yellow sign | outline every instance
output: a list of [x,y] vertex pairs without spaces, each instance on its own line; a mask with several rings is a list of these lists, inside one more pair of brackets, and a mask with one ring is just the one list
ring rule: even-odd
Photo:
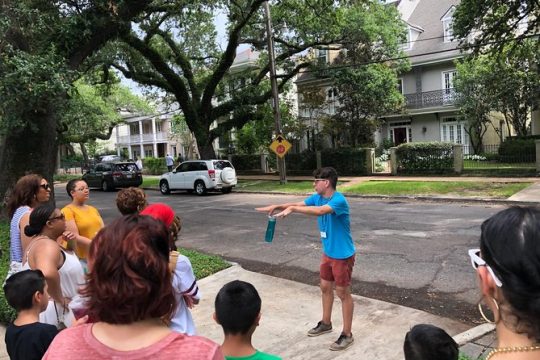
[[278,135],[275,140],[271,143],[270,148],[273,151],[281,158],[283,158],[288,151],[289,151],[292,146],[291,143],[286,140],[282,135]]

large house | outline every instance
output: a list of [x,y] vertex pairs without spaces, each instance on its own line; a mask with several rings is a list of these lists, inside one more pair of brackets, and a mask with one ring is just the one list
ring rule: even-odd
[[[382,126],[374,134],[375,141],[379,144],[386,139],[397,145],[408,142],[433,141],[447,141],[464,145],[468,152],[469,139],[464,126],[464,121],[456,107],[453,80],[457,70],[454,61],[460,59],[463,55],[458,48],[458,41],[454,39],[452,30],[453,14],[460,0],[386,0],[387,6],[396,6],[407,27],[407,41],[401,45],[411,64],[411,69],[399,76],[398,85],[405,99],[405,108],[398,112],[384,115],[381,119]],[[336,94],[330,79],[322,79],[307,75],[300,75],[296,83],[299,90],[298,100],[301,117],[305,118],[307,127],[314,128],[311,135],[306,136],[307,141],[317,131],[318,121],[313,115],[313,109],[304,102],[302,92],[309,88],[319,87],[326,98],[325,106],[318,113],[325,115],[333,115],[337,106]],[[316,50],[315,55],[322,61],[330,64],[337,55],[337,50]],[[497,134],[491,127],[484,137],[484,143],[495,143],[500,140]],[[504,133],[506,127],[499,124],[493,124],[503,132],[502,137],[509,135]]]

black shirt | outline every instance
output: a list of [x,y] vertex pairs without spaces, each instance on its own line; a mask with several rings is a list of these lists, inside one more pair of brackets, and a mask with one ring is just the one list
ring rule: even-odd
[[5,338],[6,347],[11,360],[40,360],[47,350],[50,344],[58,332],[57,328],[52,325],[37,322],[25,325],[17,326],[12,323],[7,326]]

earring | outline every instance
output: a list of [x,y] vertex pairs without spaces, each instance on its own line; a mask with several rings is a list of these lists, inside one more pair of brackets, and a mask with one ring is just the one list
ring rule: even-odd
[[[494,320],[489,320],[483,311],[481,300],[478,304],[478,308],[480,313],[482,317],[487,323],[494,324],[497,322],[497,315],[496,317],[494,312]],[[497,302],[494,298],[491,298],[491,299],[495,305],[496,309],[497,309],[497,313],[499,313],[499,306]]]

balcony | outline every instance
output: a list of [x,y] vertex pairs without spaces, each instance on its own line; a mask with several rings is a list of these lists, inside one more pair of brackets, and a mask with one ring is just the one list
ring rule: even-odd
[[[129,136],[119,136],[119,144],[141,144],[141,134],[133,134]],[[142,133],[142,143],[152,143],[154,139],[154,133]],[[157,132],[155,135],[157,142],[164,142],[168,141],[168,134],[165,132]]]
[[407,109],[416,109],[436,107],[445,106],[449,106],[454,105],[455,101],[455,92],[453,88],[446,89],[410,94],[404,94]]

